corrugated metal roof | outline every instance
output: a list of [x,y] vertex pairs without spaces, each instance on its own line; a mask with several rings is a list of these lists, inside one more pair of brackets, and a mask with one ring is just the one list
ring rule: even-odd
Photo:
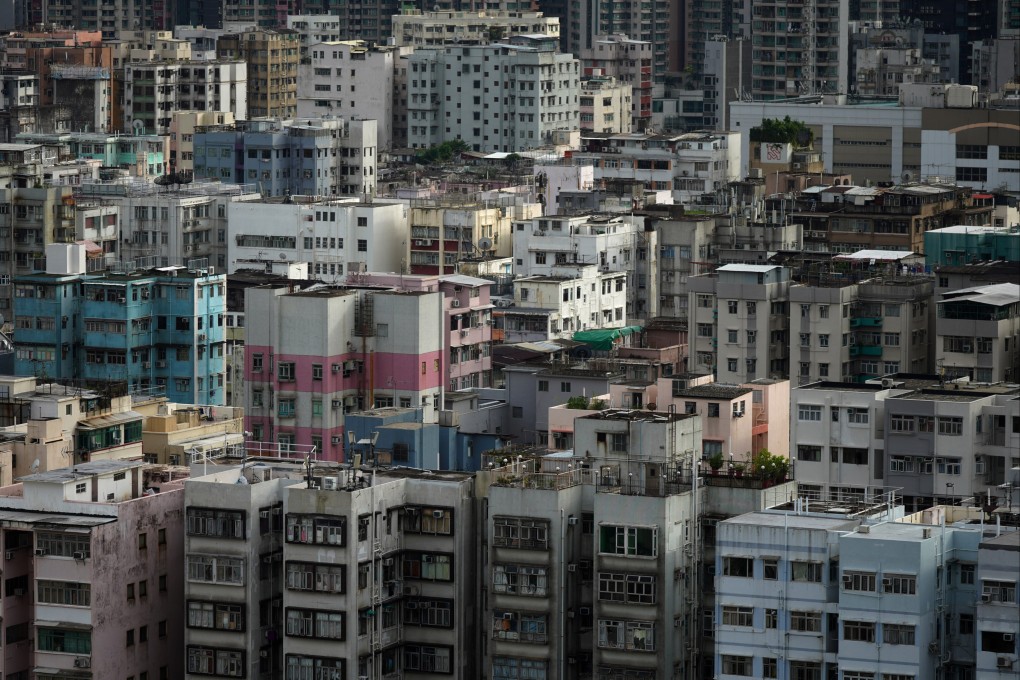
[[127,411],[125,412],[101,416],[97,416],[79,421],[78,426],[79,429],[98,429],[143,419],[143,415],[135,411]]

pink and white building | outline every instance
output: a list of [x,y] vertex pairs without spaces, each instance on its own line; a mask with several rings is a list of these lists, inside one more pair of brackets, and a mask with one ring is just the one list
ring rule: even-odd
[[450,324],[440,291],[363,287],[337,287],[320,284],[296,292],[280,286],[247,289],[245,307],[261,311],[246,318],[245,392],[246,427],[255,440],[275,442],[283,449],[295,445],[314,446],[319,459],[344,460],[344,417],[346,413],[390,406],[421,408],[423,422],[435,422],[445,388],[446,335],[439,330]]
[[368,273],[349,276],[348,282],[355,281],[361,284],[387,286],[406,291],[439,291],[443,296],[445,346],[448,350],[444,373],[444,383],[450,391],[491,386],[492,305],[490,298],[490,280],[464,275],[408,275]]

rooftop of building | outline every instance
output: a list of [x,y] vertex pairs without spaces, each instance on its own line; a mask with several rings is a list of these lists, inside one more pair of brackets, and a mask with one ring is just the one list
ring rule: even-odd
[[140,461],[114,460],[95,460],[62,468],[40,472],[21,477],[18,481],[22,482],[45,483],[54,483],[61,484],[75,481],[91,476],[106,475],[143,467],[144,463]]
[[676,317],[654,317],[649,319],[644,329],[646,331],[686,331],[688,328],[688,320]]
[[608,379],[620,376],[622,373],[600,369],[595,369],[580,365],[574,365],[557,364],[553,365],[549,365],[537,373],[541,376],[574,377],[582,378],[586,377],[597,378],[604,378]]
[[1008,531],[996,537],[983,540],[980,544],[980,549],[985,550],[1020,552],[1020,531]]
[[937,303],[941,305],[945,305],[964,302],[1000,307],[1016,304],[1020,298],[1020,285],[1013,283],[994,283],[986,285],[978,286],[945,293],[942,300]]
[[998,233],[1006,234],[1013,233],[1020,235],[1020,232],[1014,231],[1006,227],[981,226],[971,225],[952,225],[950,226],[930,230],[925,233],[936,234],[963,234],[976,235]]
[[752,388],[739,386],[714,383],[709,384],[692,386],[685,389],[672,391],[675,397],[687,397],[699,399],[732,400],[753,392]]
[[859,525],[859,521],[846,517],[844,512],[839,512],[830,517],[822,513],[826,510],[810,511],[806,513],[799,513],[792,511],[773,509],[774,510],[748,513],[724,520],[719,524],[747,525],[777,528],[838,531],[851,531]]
[[761,273],[765,273],[781,268],[777,265],[765,265],[743,264],[726,264],[716,269],[717,272]]
[[609,409],[584,416],[580,419],[589,420],[663,423],[674,422],[694,418],[695,414],[658,412],[636,409]]
[[976,280],[1011,282],[1020,285],[1020,263],[1001,260],[992,260],[960,265],[943,265],[935,267],[935,274],[958,274],[972,277]]
[[971,402],[993,396],[1006,395],[1020,395],[1020,385],[999,383],[993,384],[984,383],[972,384],[955,381],[938,388],[927,388],[896,395],[896,398],[925,401],[956,402]]

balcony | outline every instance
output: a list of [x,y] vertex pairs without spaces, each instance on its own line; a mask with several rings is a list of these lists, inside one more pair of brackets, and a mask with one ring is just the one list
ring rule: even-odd
[[878,328],[882,326],[882,317],[858,317],[850,319],[850,324],[851,328]]
[[850,357],[867,356],[881,356],[882,352],[882,346],[873,346],[855,345],[850,348]]

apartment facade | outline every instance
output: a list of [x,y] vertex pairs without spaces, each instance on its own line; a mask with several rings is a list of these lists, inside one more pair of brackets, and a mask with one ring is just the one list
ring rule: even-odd
[[174,111],[229,112],[237,119],[248,118],[247,101],[248,67],[244,60],[189,61],[150,61],[129,63],[124,66],[124,109],[123,118],[125,129],[162,135],[170,134]]
[[[375,407],[397,406],[421,408],[423,422],[432,422],[442,405],[446,359],[445,337],[440,328],[443,318],[442,296],[438,292],[318,287],[302,291],[266,287],[247,289],[245,307],[266,312],[246,318],[245,375],[245,428],[258,440],[287,445],[314,446],[320,458],[337,461],[349,460],[350,450],[345,450],[344,413]],[[420,331],[409,335],[398,330],[408,324]]]
[[[162,388],[173,401],[201,404],[222,404],[224,396],[223,315],[225,311],[225,275],[180,266],[93,276],[84,273],[84,255],[79,247],[56,246],[48,259],[48,271],[19,277],[15,283],[14,323],[19,329],[15,370],[21,375],[45,375],[53,378],[126,381],[132,391]],[[66,252],[69,262],[56,261]]]
[[980,383],[1016,382],[1020,377],[1020,285],[1009,283],[1000,283],[943,293],[936,303],[937,315],[935,331],[936,363],[947,376],[953,378],[965,376]]
[[631,116],[632,100],[632,89],[629,85],[618,83],[615,78],[601,75],[591,75],[581,80],[580,109],[580,130],[585,131],[594,131],[606,133],[630,133],[632,128]]
[[228,125],[196,126],[193,139],[195,177],[214,179],[227,183],[252,184],[266,197],[282,197],[290,195],[329,196],[371,194],[375,188],[377,171],[377,124],[375,120],[350,120],[339,118],[316,118],[279,121],[255,120]]
[[570,55],[559,53],[556,39],[543,36],[519,36],[498,44],[419,49],[408,57],[408,143],[411,148],[428,148],[448,139],[460,138],[475,151],[494,152],[518,152],[549,144],[553,132],[578,129],[580,74],[579,62]]
[[658,72],[653,70],[653,60],[657,58],[657,47],[652,41],[622,34],[608,34],[594,37],[590,45],[581,44],[579,54],[585,75],[589,75],[597,69],[606,76],[612,77],[624,85],[629,85],[632,91],[631,104],[632,131],[645,132],[651,123],[652,111],[653,79]]
[[687,278],[690,300],[688,308],[690,348],[689,366],[692,372],[714,374],[717,382],[731,384],[745,384],[759,377],[787,377],[789,370],[789,299],[790,279],[788,270],[774,265],[754,265],[726,264],[710,274],[701,274]]
[[553,16],[545,17],[542,12],[493,10],[469,11],[451,10],[427,11],[411,8],[402,8],[400,12],[392,17],[393,27],[392,35],[396,45],[403,47],[423,48],[438,47],[453,43],[482,43],[497,42],[518,35],[542,35],[560,39],[560,19]]
[[558,337],[569,339],[574,332],[598,328],[621,328],[627,325],[626,309],[627,297],[627,274],[620,272],[606,272],[593,265],[580,265],[575,275],[536,275],[514,279],[514,299],[516,307],[544,309],[549,311],[549,340]]
[[17,485],[0,488],[0,505],[9,519],[2,528],[5,549],[5,576],[11,592],[4,598],[3,612],[9,640],[0,664],[6,678],[23,674],[41,678],[78,677],[85,679],[147,675],[151,677],[181,677],[183,670],[183,585],[179,565],[183,557],[182,525],[183,491],[179,484],[160,484],[146,494],[141,463],[136,462],[98,461],[23,476]]
[[244,61],[248,66],[248,115],[254,118],[290,119],[297,114],[297,75],[300,53],[298,34],[290,29],[250,29],[240,34],[226,34],[217,41],[217,54],[220,59]]

